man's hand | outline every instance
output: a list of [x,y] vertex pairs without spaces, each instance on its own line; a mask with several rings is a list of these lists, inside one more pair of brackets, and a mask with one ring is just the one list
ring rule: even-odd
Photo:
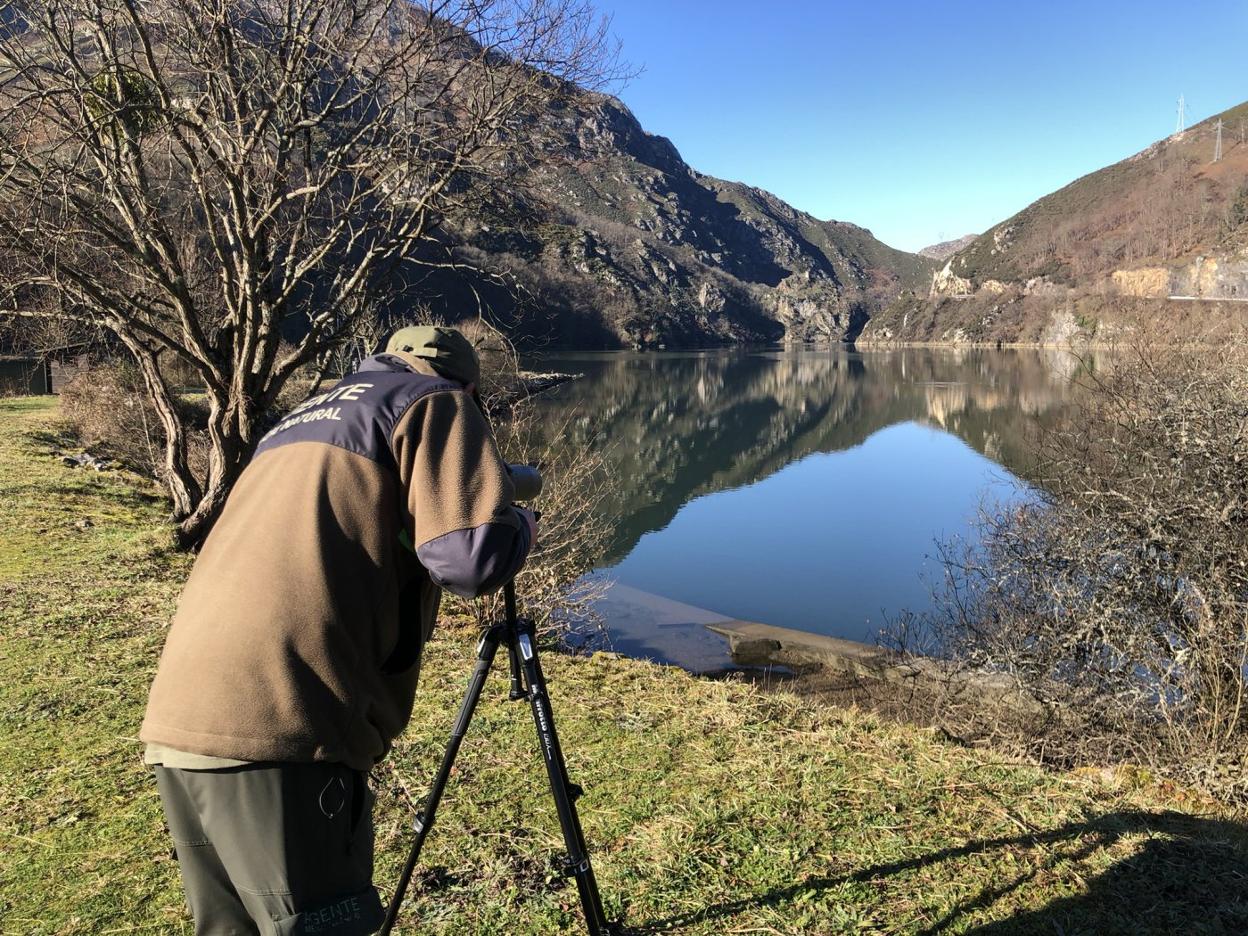
[[528,526],[530,537],[530,549],[536,548],[539,540],[539,530],[537,517],[534,512],[526,508],[516,507],[517,512],[523,517]]

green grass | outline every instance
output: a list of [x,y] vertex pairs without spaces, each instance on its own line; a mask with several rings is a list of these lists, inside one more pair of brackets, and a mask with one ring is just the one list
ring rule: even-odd
[[[608,909],[639,933],[883,933],[1068,934],[1243,932],[1248,929],[1248,850],[1241,825],[1180,791],[1149,783],[1139,772],[1057,774],[944,744],[927,732],[733,683],[699,681],[677,671],[615,658],[573,659],[548,653],[546,662],[571,774],[588,788],[579,805]],[[55,457],[54,404],[44,400],[0,401],[0,932],[15,934],[190,933],[155,791],[135,736],[166,625],[190,561],[170,550],[159,493],[137,477],[67,468]],[[527,710],[505,703],[504,679],[494,678],[465,745],[404,917],[407,932],[537,934],[581,931],[574,890],[553,879],[548,869],[559,839]],[[430,647],[413,724],[378,778],[378,881],[387,887],[408,844],[409,796],[418,798],[432,774],[470,666],[472,634],[447,628]]]

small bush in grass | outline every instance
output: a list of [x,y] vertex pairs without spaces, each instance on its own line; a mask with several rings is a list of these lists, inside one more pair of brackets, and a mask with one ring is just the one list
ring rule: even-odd
[[133,470],[152,475],[157,469],[162,441],[157,417],[148,399],[138,370],[122,365],[93,367],[80,373],[65,386],[61,393],[61,413],[84,446],[117,459]]

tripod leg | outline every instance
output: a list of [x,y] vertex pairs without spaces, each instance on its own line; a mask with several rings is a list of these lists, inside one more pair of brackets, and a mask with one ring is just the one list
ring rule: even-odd
[[522,682],[522,668],[517,643],[514,637],[514,629],[517,618],[517,610],[514,583],[507,583],[504,589],[505,607],[505,618],[510,629],[508,641],[508,647],[510,671],[510,686],[509,699],[514,702],[527,698]]
[[510,686],[509,697],[510,701],[519,701],[527,698],[521,677],[522,668],[516,643],[513,639],[508,646],[510,669]]
[[434,822],[436,811],[462,741],[473,715],[505,628],[499,624],[488,630],[481,640],[475,665],[436,778],[414,823],[416,837],[402,871],[378,936],[388,936],[395,923],[426,837]]
[[611,929],[606,917],[575,805],[575,799],[582,791],[569,781],[555,726],[545,680],[537,654],[531,621],[517,620],[512,636],[515,652],[519,655],[527,683],[527,693],[532,709],[541,748],[567,851],[567,869],[575,878],[589,933],[593,936],[609,933]]

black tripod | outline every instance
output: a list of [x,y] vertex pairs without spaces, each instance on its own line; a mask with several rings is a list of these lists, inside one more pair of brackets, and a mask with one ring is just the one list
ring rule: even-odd
[[480,641],[476,662],[437,776],[414,825],[416,836],[378,936],[388,936],[394,925],[425,839],[434,822],[436,811],[461,743],[470,722],[499,645],[506,642],[509,654],[511,677],[510,699],[514,701],[526,699],[530,702],[567,851],[564,863],[565,874],[575,878],[589,933],[593,936],[606,936],[614,930],[606,919],[574,801],[582,794],[581,788],[569,781],[555,727],[546,684],[538,657],[532,620],[517,618],[514,586],[509,582],[505,587],[505,621],[489,628]]

